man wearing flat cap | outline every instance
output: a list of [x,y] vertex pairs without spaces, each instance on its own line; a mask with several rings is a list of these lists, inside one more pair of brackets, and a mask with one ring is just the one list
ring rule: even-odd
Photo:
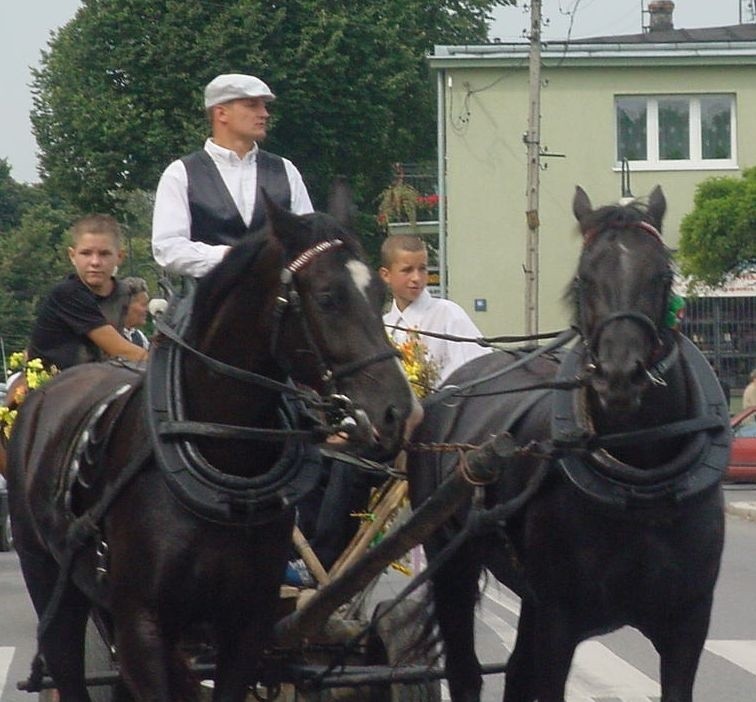
[[300,173],[290,161],[259,148],[259,142],[265,138],[269,116],[267,105],[276,98],[268,86],[256,76],[238,74],[224,74],[216,77],[205,88],[204,101],[212,131],[203,148],[170,164],[163,173],[158,185],[153,216],[152,239],[153,255],[158,263],[172,272],[193,277],[203,276],[221,260],[234,241],[261,227],[265,220],[264,206],[260,194],[261,187],[279,205],[297,214],[306,214],[314,210]]

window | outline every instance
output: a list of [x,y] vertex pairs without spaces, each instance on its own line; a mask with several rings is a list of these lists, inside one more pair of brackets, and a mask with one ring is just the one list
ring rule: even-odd
[[616,101],[617,161],[629,160],[635,169],[692,169],[737,168],[735,156],[735,98],[731,95],[682,96],[619,96]]

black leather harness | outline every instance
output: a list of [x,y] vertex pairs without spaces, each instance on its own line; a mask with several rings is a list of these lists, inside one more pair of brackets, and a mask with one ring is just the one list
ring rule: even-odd
[[[551,435],[559,456],[556,464],[569,482],[582,494],[597,503],[618,510],[652,506],[661,501],[680,503],[708,491],[722,480],[728,461],[730,441],[728,409],[716,376],[703,355],[690,340],[679,334],[680,362],[685,365],[686,379],[692,394],[693,416],[689,419],[627,434],[594,436],[585,419],[585,389],[554,391]],[[614,457],[610,451],[612,447],[668,438],[685,434],[689,437],[676,457],[664,465],[648,470],[625,464]],[[582,345],[576,345],[560,365],[557,378],[570,378],[584,365],[586,351]]]
[[[157,343],[152,353],[146,380],[148,423],[155,456],[166,484],[179,503],[201,518],[221,524],[248,526],[269,521],[294,505],[313,488],[320,476],[320,458],[318,449],[305,439],[296,436],[303,414],[303,407],[297,400],[282,394],[278,413],[280,426],[286,436],[281,457],[274,466],[262,475],[250,478],[231,475],[219,471],[202,456],[192,437],[202,433],[195,430],[184,434],[174,428],[186,420],[180,368],[185,351],[181,345],[174,343]],[[180,336],[190,323],[191,296],[177,307],[176,333]],[[263,438],[258,435],[239,438]],[[210,428],[205,435],[212,435]]]

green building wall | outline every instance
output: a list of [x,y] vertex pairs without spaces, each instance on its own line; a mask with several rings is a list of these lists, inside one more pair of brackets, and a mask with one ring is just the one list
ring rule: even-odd
[[[630,184],[635,197],[645,196],[657,184],[661,184],[669,204],[663,232],[669,247],[677,247],[680,221],[692,208],[696,184],[711,176],[737,176],[742,169],[756,164],[756,142],[752,135],[756,105],[756,65],[717,64],[713,61],[679,62],[646,59],[640,65],[618,61],[614,65],[587,60],[566,65],[552,59],[542,68],[540,206],[539,330],[557,330],[569,324],[569,312],[561,300],[573,276],[581,244],[571,206],[576,184],[584,187],[595,207],[617,201],[621,196],[621,175],[615,159],[615,96],[619,94],[660,95],[711,93],[735,94],[737,168],[714,170],[659,170],[631,172]],[[483,60],[461,64],[437,62],[435,67],[442,71],[443,139],[445,146],[447,213],[446,229],[448,296],[463,306],[485,334],[522,334],[525,328],[525,290],[527,153],[523,137],[528,127],[529,83],[527,57],[504,64]],[[486,312],[475,312],[475,299],[486,300]]]

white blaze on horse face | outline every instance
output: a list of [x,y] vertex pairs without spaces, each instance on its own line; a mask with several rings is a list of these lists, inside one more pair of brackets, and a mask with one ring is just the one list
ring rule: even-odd
[[618,246],[620,253],[620,268],[622,272],[626,275],[632,271],[631,262],[632,262],[631,255],[631,250],[623,243],[619,243]]
[[371,272],[367,265],[360,261],[356,260],[351,260],[345,265],[350,272],[354,284],[366,300],[368,299],[367,292],[369,286],[372,278]]

